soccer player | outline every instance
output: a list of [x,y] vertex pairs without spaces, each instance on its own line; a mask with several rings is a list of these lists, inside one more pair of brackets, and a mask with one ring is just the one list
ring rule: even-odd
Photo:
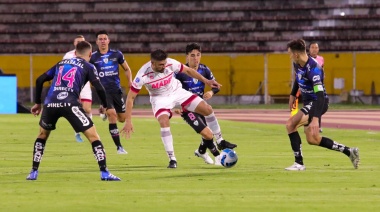
[[213,88],[219,88],[221,85],[214,80],[209,80],[204,77],[195,70],[184,65],[173,59],[169,58],[165,51],[159,49],[151,52],[151,60],[142,66],[138,72],[133,82],[127,97],[126,121],[122,130],[127,140],[130,136],[130,133],[134,131],[131,119],[132,109],[135,98],[142,87],[144,85],[149,92],[153,112],[159,123],[161,128],[161,137],[164,147],[169,158],[169,164],[168,168],[177,168],[177,162],[174,152],[173,139],[170,129],[170,124],[169,120],[172,115],[171,109],[178,105],[180,105],[188,111],[197,113],[204,116],[208,126],[212,131],[218,142],[223,140],[219,124],[210,105],[207,104],[203,99],[192,93],[183,89],[181,83],[173,75],[182,72],[190,76],[199,80]]
[[101,180],[112,181],[120,181],[120,179],[109,172],[106,165],[106,153],[91,119],[86,115],[79,101],[80,91],[87,81],[90,81],[95,88],[101,100],[103,107],[108,109],[106,94],[104,89],[99,80],[96,69],[92,64],[88,63],[90,59],[92,49],[91,44],[86,41],[81,41],[76,46],[76,57],[69,59],[65,59],[61,61],[39,77],[36,81],[35,105],[30,110],[35,116],[40,114],[41,110],[41,94],[44,82],[52,80],[52,84],[45,99],[41,118],[39,123],[40,127],[40,132],[34,144],[32,169],[26,180],[37,180],[40,162],[44,153],[46,142],[52,130],[55,130],[55,126],[59,118],[63,117],[67,119],[76,132],[82,132],[90,142],[96,159],[98,162],[101,174]]
[[304,171],[306,168],[303,162],[303,157],[301,149],[301,138],[297,130],[297,127],[304,126],[304,132],[306,135],[307,142],[312,145],[317,145],[329,149],[341,152],[349,157],[355,169],[357,169],[359,164],[359,150],[356,146],[351,148],[325,137],[321,137],[319,133],[319,125],[318,121],[323,114],[328,110],[328,102],[326,93],[323,82],[323,73],[320,65],[306,53],[306,45],[304,40],[300,39],[290,41],[287,45],[288,52],[293,63],[295,74],[295,79],[289,100],[289,109],[291,109],[295,99],[296,92],[300,89],[303,101],[303,106],[298,113],[290,117],[286,124],[286,127],[295,159],[294,164],[284,169],[294,171]]
[[[120,84],[119,71],[119,63],[124,70],[130,86],[132,78],[131,70],[128,65],[123,55],[120,51],[109,48],[110,40],[106,31],[102,30],[96,34],[96,43],[98,47],[98,51],[93,52],[90,62],[95,65],[99,73],[100,80],[105,89],[107,93],[108,106],[110,109],[106,111],[109,123],[109,131],[114,142],[117,148],[117,154],[128,154],[121,144],[120,140],[119,131],[117,127],[117,121],[123,123],[126,117],[125,110],[125,103],[123,98],[122,91]],[[104,113],[102,106],[100,109],[100,114]]]
[[[315,59],[322,68],[324,78],[325,78],[324,69],[324,58],[322,56],[318,55],[319,51],[319,46],[317,42],[311,42],[309,45],[309,53],[311,57]],[[322,116],[319,120],[319,127],[320,127],[319,131],[322,132],[321,120]]]
[[[80,94],[80,100],[82,104],[82,106],[87,116],[92,119],[92,108],[91,110],[92,102],[92,93],[91,89],[90,82],[87,82],[83,88]],[[77,56],[75,54],[75,49],[68,52],[64,55],[63,59],[70,59]],[[85,41],[85,39],[83,35],[79,35],[77,36],[76,36],[73,43],[74,44],[74,48],[80,41]],[[75,137],[77,142],[83,142],[83,140],[78,132],[75,132]]]
[[[207,128],[205,117],[199,114],[185,110],[179,109],[173,110],[178,114],[198,133],[202,135],[202,140],[199,147],[195,152],[195,155],[202,158],[207,164],[211,164],[220,165],[220,161],[219,152],[215,146],[213,140],[213,136],[212,132],[208,126]],[[204,77],[209,80],[215,80],[215,79],[210,69],[205,65],[200,63],[201,59],[201,46],[196,43],[191,43],[186,46],[186,59],[188,63],[185,65],[195,70]],[[176,73],[176,78],[181,82],[183,89],[187,90],[193,93],[206,100],[210,99],[213,95],[220,91],[218,88],[213,88],[205,93],[205,83],[197,79],[195,79],[182,72],[177,74]],[[217,145],[219,150],[226,148],[232,149],[238,146],[229,142],[225,140],[217,140]],[[215,158],[215,163],[211,158],[206,151],[208,148]]]

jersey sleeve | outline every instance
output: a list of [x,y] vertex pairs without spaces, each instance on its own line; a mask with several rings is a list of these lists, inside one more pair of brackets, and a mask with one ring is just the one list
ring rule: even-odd
[[118,62],[119,64],[123,64],[125,60],[124,56],[121,51],[117,51],[118,56],[117,57]]
[[320,91],[324,91],[322,79],[323,75],[322,74],[322,68],[318,65],[309,71],[308,75],[308,79],[312,82],[314,93],[316,93]]
[[140,69],[136,75],[134,79],[130,88],[130,90],[136,93],[140,93],[139,92],[144,84],[145,84],[144,81],[143,75],[144,73],[143,69]]
[[167,62],[171,64],[171,68],[173,72],[177,74],[177,73],[181,73],[183,69],[183,64],[178,61],[174,59],[168,58],[168,61]]
[[57,64],[52,67],[47,71],[44,73],[50,78],[48,79],[53,79],[55,75],[55,74],[58,64]]
[[205,68],[205,76],[204,77],[209,80],[216,80],[211,71],[206,65]]
[[95,66],[91,64],[89,64],[88,69],[88,80],[91,82],[93,82],[97,80],[100,80],[98,76],[98,74],[97,70]]

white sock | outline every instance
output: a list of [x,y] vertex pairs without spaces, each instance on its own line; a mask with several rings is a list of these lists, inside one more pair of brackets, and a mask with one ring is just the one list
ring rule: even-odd
[[161,128],[161,138],[164,145],[165,150],[169,158],[169,160],[176,160],[174,152],[173,139],[170,129],[170,127],[165,127],[167,128]]
[[219,144],[222,139],[223,141],[223,139],[220,128],[219,124],[216,117],[215,117],[214,113],[209,114],[211,115],[205,116],[206,122],[209,128],[210,128],[216,139],[216,142]]

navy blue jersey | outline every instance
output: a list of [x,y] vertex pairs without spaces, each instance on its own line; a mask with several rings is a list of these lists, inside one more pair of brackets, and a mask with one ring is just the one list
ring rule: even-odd
[[308,60],[305,65],[304,67],[300,67],[300,65],[293,63],[294,67],[295,74],[295,78],[299,86],[301,93],[303,101],[306,102],[317,100],[316,92],[321,91],[323,91],[325,98],[327,98],[327,96],[324,85],[323,80],[324,80],[324,76],[322,67],[319,65],[317,61],[309,56]]
[[74,57],[74,58],[62,60],[46,72],[49,80],[53,78],[52,83],[44,102],[45,105],[51,103],[58,103],[58,105],[62,103],[68,103],[77,104],[79,103],[80,93],[87,81],[92,82],[96,80],[99,80],[96,68],[94,66],[83,59]]
[[[181,72],[177,74],[176,73],[176,77],[181,83],[183,88],[193,93],[198,95],[199,97],[203,98],[204,91],[205,87],[205,84],[197,79],[191,77]],[[215,80],[215,79],[211,71],[207,66],[203,64],[199,64],[199,66],[197,72],[209,80]]]
[[121,90],[119,74],[119,64],[123,64],[125,60],[123,55],[120,51],[111,49],[109,49],[109,50],[106,54],[102,54],[98,51],[93,52],[90,61],[90,63],[94,64],[97,69],[99,73],[100,80],[107,93],[121,93]]

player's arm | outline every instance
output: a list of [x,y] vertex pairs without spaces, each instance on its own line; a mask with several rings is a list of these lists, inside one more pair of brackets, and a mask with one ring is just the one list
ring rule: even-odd
[[319,132],[319,121],[320,117],[321,117],[325,99],[324,96],[324,87],[322,81],[321,82],[323,72],[322,71],[322,70],[317,67],[312,71],[308,78],[312,81],[314,93],[316,94],[316,100],[313,101],[313,105],[314,111],[312,122],[311,121],[310,126],[312,129],[312,134]]
[[95,81],[91,81],[92,86],[94,87],[101,101],[103,108],[107,108],[108,110],[107,106],[108,106],[106,94],[105,90],[103,86],[100,82],[100,80],[93,80]]
[[293,105],[297,97],[297,94],[299,87],[298,83],[295,79],[294,81],[291,92],[289,98],[289,108],[291,112],[293,108]]
[[132,85],[131,88],[128,93],[126,101],[126,118],[125,123],[121,131],[122,135],[124,135],[126,139],[129,139],[132,132],[134,132],[134,130],[132,122],[132,110],[134,103],[134,101],[138,93],[134,89]]
[[195,70],[185,65],[183,65],[183,67],[182,72],[186,74],[191,77],[195,78],[199,80],[213,88],[220,88],[221,86],[221,84],[220,84],[214,80],[209,80],[205,78],[205,77],[200,74]]
[[[220,91],[220,89],[218,88],[211,88],[211,90],[204,93],[203,98],[206,100],[210,99],[214,95]],[[215,78],[212,73],[210,69],[209,70],[208,66],[204,73],[204,75],[207,79],[211,80],[215,80]]]
[[35,100],[35,104],[31,109],[31,113],[35,116],[40,114],[41,110],[41,101],[42,103],[41,96],[44,82],[52,80],[54,77],[54,75],[50,74],[54,72],[52,71],[51,71],[54,67],[47,72],[39,76],[36,80],[36,85]]
[[129,88],[132,84],[132,75],[131,70],[127,62],[125,60],[121,65],[124,70],[124,72],[127,78],[128,82],[128,86]]

